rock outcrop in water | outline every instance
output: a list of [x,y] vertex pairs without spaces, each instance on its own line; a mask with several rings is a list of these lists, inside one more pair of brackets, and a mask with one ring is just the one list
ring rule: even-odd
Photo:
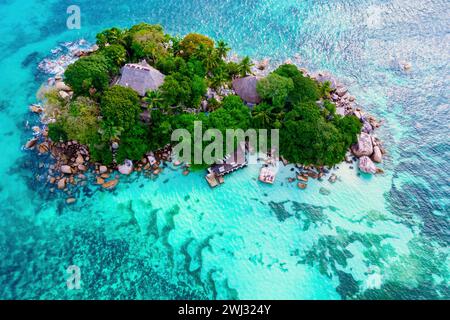
[[363,172],[371,174],[373,174],[377,173],[377,169],[375,165],[370,158],[366,156],[362,156],[359,160],[359,169]]

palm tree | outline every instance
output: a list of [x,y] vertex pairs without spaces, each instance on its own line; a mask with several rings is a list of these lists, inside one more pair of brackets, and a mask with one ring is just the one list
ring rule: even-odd
[[239,64],[239,73],[241,77],[244,77],[252,73],[251,69],[254,64],[251,61],[250,57],[246,56]]
[[218,56],[222,59],[226,58],[226,57],[228,53],[231,49],[228,45],[227,43],[222,40],[220,40],[217,45],[216,51],[217,51]]
[[272,109],[269,105],[265,104],[259,104],[253,111],[253,118],[255,122],[256,125],[260,128],[270,128],[273,121],[272,110]]
[[228,78],[228,74],[221,69],[211,78],[210,83],[211,87],[215,89],[217,89],[220,87],[229,80]]
[[98,130],[102,138],[102,140],[111,142],[120,140],[120,136],[123,131],[123,128],[114,125],[112,122],[108,121],[104,121],[101,126],[102,127]]
[[162,109],[165,107],[164,102],[164,100],[160,91],[159,90],[156,90],[152,91],[148,91],[144,100],[148,105],[149,112],[150,111],[154,109]]
[[125,32],[118,28],[113,27],[113,28],[104,31],[100,33],[96,36],[98,41],[99,46],[102,47],[106,46],[106,44],[120,44],[126,46],[125,36]]
[[204,55],[202,61],[205,67],[208,72],[212,72],[214,70],[219,66],[221,58],[220,58],[218,54],[214,48],[205,47],[204,50]]

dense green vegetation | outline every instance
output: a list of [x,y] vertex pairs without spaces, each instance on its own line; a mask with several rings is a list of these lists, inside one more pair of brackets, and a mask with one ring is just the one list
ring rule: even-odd
[[262,128],[275,128],[280,129],[280,153],[290,161],[296,163],[322,165],[333,165],[342,161],[350,145],[356,142],[356,138],[361,129],[361,122],[354,116],[343,116],[336,115],[336,106],[328,100],[318,101],[323,98],[327,98],[329,94],[329,83],[321,86],[313,80],[303,75],[296,66],[287,64],[281,66],[266,78],[258,82],[257,89],[264,102],[258,105],[253,111],[253,119],[255,126]]
[[[336,108],[328,99],[330,92],[329,84],[320,85],[309,77],[305,77],[294,65],[283,65],[258,83],[257,90],[263,101],[251,111],[238,96],[228,96],[221,99],[209,98],[206,111],[201,106],[209,87],[216,89],[230,85],[233,77],[244,77],[250,74],[252,65],[250,58],[246,56],[241,62],[227,62],[226,58],[230,49],[224,41],[215,42],[206,36],[192,33],[180,38],[166,34],[161,26],[142,23],[127,30],[112,28],[97,34],[98,50],[87,57],[83,57],[68,67],[64,75],[65,81],[74,91],[74,98],[65,101],[55,92],[47,92],[46,99],[57,122],[49,124],[49,137],[53,140],[76,140],[90,147],[91,159],[105,164],[120,163],[125,159],[138,160],[148,151],[158,149],[169,143],[173,130],[183,128],[193,133],[195,121],[202,121],[203,131],[213,128],[225,133],[225,129],[272,128],[280,129],[281,154],[292,162],[308,164],[331,165],[341,162],[347,149],[354,141],[361,128],[361,122],[355,117],[343,117],[336,115]],[[164,82],[158,90],[148,92],[144,98],[131,89],[111,84],[124,64],[140,62],[143,58],[166,76]],[[150,121],[142,122],[140,114],[147,110],[150,116]],[[112,142],[119,144],[113,160]]]

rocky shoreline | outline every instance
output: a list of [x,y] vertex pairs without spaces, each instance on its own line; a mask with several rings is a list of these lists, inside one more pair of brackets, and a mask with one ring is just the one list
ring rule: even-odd
[[[356,97],[350,94],[347,87],[332,75],[327,72],[322,72],[312,73],[306,69],[297,66],[303,74],[321,83],[329,82],[331,90],[330,95],[330,99],[336,106],[336,114],[344,116],[347,115],[354,115],[362,122],[362,129],[358,138],[358,142],[352,146],[346,156],[345,162],[352,163],[352,155],[355,160],[358,160],[358,167],[360,171],[369,174],[380,174],[384,172],[382,169],[377,167],[374,163],[382,163],[383,159],[387,152],[383,145],[382,141],[373,133],[382,125],[382,121],[379,121],[373,116],[364,112],[361,107],[356,104]],[[262,76],[266,75],[270,67],[270,59],[267,58],[260,61],[254,61],[254,67],[252,71],[257,75]],[[307,178],[311,178],[310,167],[307,167],[306,173],[299,172],[300,176]],[[318,167],[313,171],[312,178],[315,174],[320,175],[324,174],[322,167]],[[304,183],[300,182],[298,187],[305,189]],[[292,64],[292,60],[286,60],[283,64]],[[335,182],[336,178],[332,176],[329,182]],[[304,166],[297,165],[298,168],[303,170]]]
[[[66,201],[69,205],[77,200],[70,197],[72,187],[85,186],[89,181],[103,189],[108,190],[114,189],[119,182],[122,175],[127,176],[134,172],[141,173],[148,177],[157,176],[164,170],[165,162],[172,162],[170,145],[154,152],[150,152],[139,161],[134,162],[127,160],[122,164],[116,164],[109,166],[91,162],[88,148],[75,141],[61,142],[52,142],[48,137],[47,125],[51,120],[45,116],[44,107],[39,104],[30,105],[30,111],[38,115],[40,123],[32,127],[34,137],[25,144],[25,149],[37,151],[39,155],[50,154],[54,163],[49,166],[47,178],[51,191],[59,190],[67,193],[69,197]],[[382,124],[372,116],[364,113],[360,107],[356,105],[356,98],[348,93],[348,89],[330,74],[321,72],[313,74],[303,68],[298,68],[302,73],[321,83],[328,81],[331,89],[330,99],[336,106],[336,113],[340,115],[348,115],[352,114],[359,118],[363,125],[357,143],[352,146],[344,161],[350,163],[358,159],[358,166],[361,172],[372,174],[383,173],[383,170],[376,167],[375,163],[381,163],[386,152],[381,141],[374,135],[374,131]],[[86,42],[82,42],[83,46],[77,50],[72,44],[68,53],[61,56],[62,61],[45,59],[44,69],[42,62],[39,67],[44,72],[53,76],[48,79],[47,86],[58,90],[59,96],[63,99],[70,99],[73,94],[71,88],[64,84],[61,76],[68,61],[73,61],[96,50],[96,46],[86,46]],[[289,182],[298,181],[299,189],[305,189],[309,179],[323,180],[330,171],[326,167],[308,166],[297,164],[295,170],[295,178],[289,178]],[[269,58],[261,61],[254,61],[253,74],[262,76],[267,73],[270,67]],[[233,93],[232,89],[224,88],[217,91],[209,90],[205,98],[205,102],[212,98],[219,100],[225,96]],[[190,172],[188,164],[183,164],[176,160],[172,163],[175,168],[182,168],[182,174],[187,176]],[[327,180],[331,183],[337,182],[337,174],[331,174]],[[284,165],[288,162],[282,158]],[[292,63],[290,60],[284,63]],[[207,107],[202,103],[203,108]]]

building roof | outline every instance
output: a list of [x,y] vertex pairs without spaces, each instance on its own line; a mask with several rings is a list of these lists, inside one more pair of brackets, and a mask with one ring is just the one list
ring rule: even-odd
[[163,84],[165,76],[160,72],[156,69],[152,67],[145,61],[138,64],[127,64],[122,68],[121,73],[121,77],[117,84],[125,87],[129,87],[136,91],[140,96],[145,96],[147,91],[152,91],[157,89]]
[[261,99],[257,92],[256,87],[257,83],[260,78],[255,76],[249,76],[233,80],[233,88],[238,96],[240,96],[244,101],[248,103],[257,104],[261,102]]
[[246,153],[246,149],[245,142],[240,142],[237,148],[234,153],[225,158],[221,163],[217,163],[213,165],[209,168],[209,172],[214,174],[217,176],[223,176],[227,174],[235,171],[246,166],[247,164]]

